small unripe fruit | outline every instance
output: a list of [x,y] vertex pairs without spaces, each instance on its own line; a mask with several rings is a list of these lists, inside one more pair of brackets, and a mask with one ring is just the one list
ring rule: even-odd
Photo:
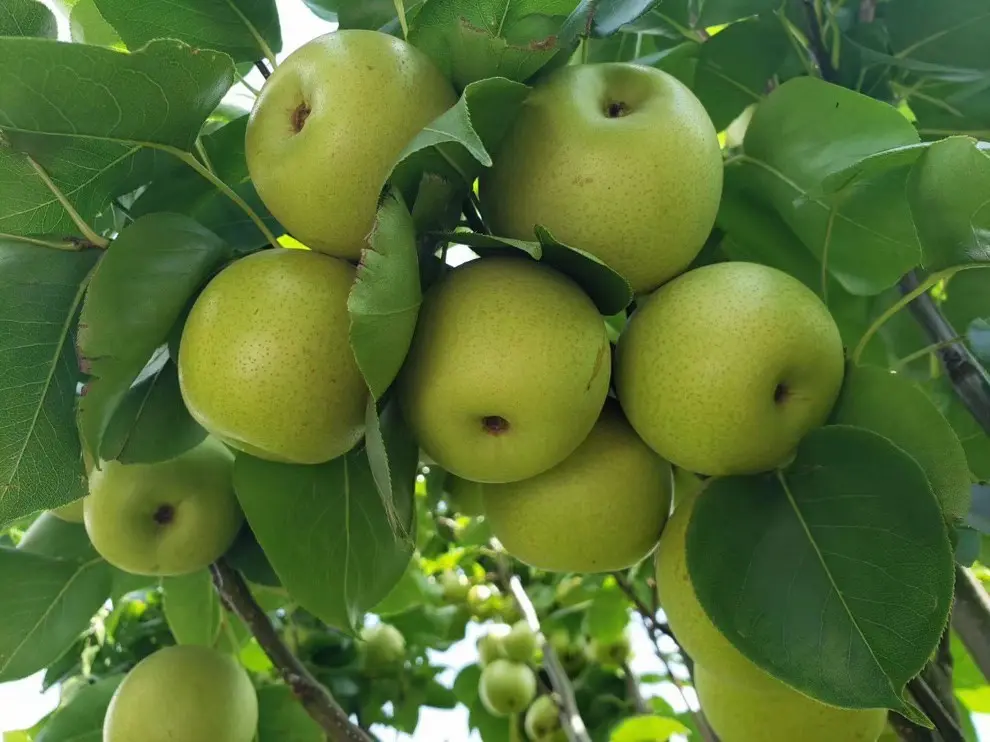
[[493,624],[488,633],[481,637],[477,643],[479,658],[479,664],[484,667],[499,659],[507,659],[505,640],[510,632],[510,627],[505,624]]
[[604,667],[612,668],[620,667],[628,660],[631,650],[630,643],[628,637],[624,635],[614,640],[603,642],[592,640],[589,651],[595,662]]
[[525,732],[532,742],[542,742],[561,729],[560,712],[556,703],[550,695],[542,695],[536,699],[526,712],[524,723]]
[[470,582],[466,576],[452,571],[446,571],[440,576],[439,581],[442,592],[442,599],[449,604],[460,604],[466,601],[471,587]]
[[524,664],[532,661],[537,647],[537,637],[526,621],[518,621],[512,627],[511,632],[504,638],[503,644],[507,657],[511,660]]
[[364,651],[365,669],[375,672],[393,670],[400,666],[405,658],[406,646],[404,636],[394,627],[387,624],[378,624],[362,630],[361,635]]
[[494,661],[483,670],[479,686],[479,695],[483,705],[494,716],[507,716],[520,713],[531,703],[536,694],[536,678],[534,673],[528,666],[512,662],[508,660],[500,659]]

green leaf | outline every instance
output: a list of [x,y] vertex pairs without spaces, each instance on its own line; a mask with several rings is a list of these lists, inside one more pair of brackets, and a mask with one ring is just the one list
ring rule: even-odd
[[783,472],[750,477],[731,477],[712,481],[699,498],[687,535],[688,568],[698,599],[719,630],[747,657],[782,681],[823,702],[851,708],[888,708],[923,719],[906,699],[905,684],[921,670],[936,647],[947,622],[953,587],[953,554],[940,509],[922,469],[908,455],[877,434],[846,426],[831,426],[812,431],[800,445],[795,461]]
[[162,585],[164,592],[164,612],[169,627],[178,644],[188,644],[212,647],[216,645],[221,627],[222,609],[209,570],[204,569],[187,575],[162,578]]
[[[411,543],[393,530],[363,450],[357,450],[319,466],[301,466],[273,463],[242,454],[234,462],[234,486],[251,528],[286,589],[301,605],[328,624],[350,632],[359,628],[361,615],[387,595],[406,569],[411,552]],[[413,502],[396,500],[395,504],[405,534],[412,532]]]
[[224,556],[229,563],[243,574],[245,578],[256,585],[279,588],[281,583],[248,524],[244,524],[241,529],[233,544]]
[[602,314],[608,316],[616,314],[626,308],[632,300],[632,291],[627,281],[595,256],[557,241],[548,230],[537,224],[535,232],[538,241],[532,242],[470,232],[457,232],[438,236],[453,243],[466,245],[481,255],[504,253],[506,249],[521,252],[536,260],[542,261],[574,280],[589,296]]
[[110,421],[101,447],[100,456],[103,460],[118,460],[126,464],[153,463],[173,458],[193,448],[205,439],[207,432],[192,418],[184,404],[179,387],[177,364],[168,360],[155,372],[128,390]]
[[288,686],[279,685],[261,688],[258,692],[259,721],[256,742],[324,742],[325,736],[318,725],[308,714]]
[[457,103],[424,128],[406,147],[398,157],[391,180],[406,197],[407,203],[413,202],[411,191],[421,183],[423,173],[436,173],[450,183],[459,183],[465,191],[470,187],[483,167],[489,167],[492,163],[490,152],[495,151],[510,127],[529,90],[526,86],[503,77],[497,77],[471,83],[466,87]]
[[828,198],[821,195],[821,184],[831,175],[875,153],[919,142],[915,129],[895,108],[857,93],[810,77],[800,77],[782,84],[756,110],[745,137],[745,154],[726,167],[742,169],[748,191],[776,209],[809,250],[817,257],[852,295],[874,295],[895,284],[904,273],[919,264],[921,253],[910,212],[902,195],[909,170],[906,166],[859,180]]
[[230,58],[220,53],[193,48],[172,40],[158,40],[131,54],[93,46],[17,38],[0,39],[0,128],[17,148],[22,135],[63,135],[118,143],[171,146],[186,151],[190,150],[203,123],[233,83],[235,73]]
[[481,667],[477,664],[468,664],[459,671],[452,686],[452,691],[460,703],[470,708],[478,698],[481,672]]
[[733,21],[777,9],[781,5],[780,0],[699,0],[700,7],[696,27],[704,28],[729,23]]
[[688,729],[676,719],[662,716],[637,716],[626,719],[615,728],[610,735],[609,742],[662,742],[674,735],[683,735],[688,733]]
[[230,55],[235,62],[252,61],[269,56],[269,52],[281,52],[281,37],[278,15],[274,0],[172,0],[167,3],[135,3],[130,0],[94,0],[102,16],[116,29],[129,49],[138,49],[153,40],[163,38],[177,39],[198,48],[217,50]]
[[377,604],[373,608],[373,612],[378,615],[384,617],[402,613],[428,600],[426,589],[426,579],[421,570],[416,559],[411,559],[405,572],[389,593]]
[[990,262],[990,159],[973,138],[953,137],[932,145],[917,161],[908,180],[908,198],[923,248],[923,265],[931,271],[977,262]]
[[860,427],[883,436],[912,457],[923,469],[939,501],[946,519],[952,521],[963,518],[969,510],[971,478],[965,452],[955,432],[927,394],[904,377],[879,368],[850,366],[847,370],[840,398],[832,412],[831,423]]
[[[401,35],[401,27],[397,18],[395,0],[302,0],[315,14],[324,19],[338,22],[341,29],[354,28],[381,30],[396,35]],[[424,0],[402,0],[407,23],[411,23],[424,4]]]
[[79,424],[85,446],[94,456],[102,450],[104,437],[113,416],[129,389],[157,348],[166,342],[170,332],[198,288],[229,254],[227,245],[188,217],[163,213],[144,216],[125,228],[106,251],[89,285],[80,318],[78,344],[85,370],[91,375],[79,407]]
[[591,638],[601,642],[607,642],[617,639],[623,635],[629,622],[629,615],[630,605],[628,599],[612,580],[611,584],[607,584],[596,590],[584,618],[584,625],[585,631]]
[[510,733],[510,726],[506,719],[492,715],[484,706],[478,697],[469,707],[469,725],[471,729],[477,729],[483,742],[513,742]]
[[393,398],[385,407],[380,416],[373,401],[369,400],[367,414],[366,439],[365,446],[372,475],[393,529],[398,534],[407,538],[413,535],[404,531],[397,502],[411,502],[414,497],[415,480],[418,468],[419,450],[418,444],[404,420],[398,404]]
[[5,618],[0,628],[0,683],[20,679],[45,668],[69,648],[110,594],[112,572],[106,563],[98,557],[85,562],[50,558],[23,551],[0,548],[0,594],[4,595]]
[[115,47],[122,50],[126,48],[118,33],[103,17],[96,5],[95,0],[80,0],[72,6],[69,16],[71,38],[74,42],[107,47]]
[[9,234],[34,235],[49,234],[63,236],[81,234],[78,227],[43,177],[47,177],[87,224],[94,225],[113,197],[127,193],[142,184],[156,172],[167,157],[164,153],[134,145],[62,136],[20,137],[18,143],[23,151],[16,151],[0,137],[0,230]]
[[553,0],[546,2],[531,0],[482,0],[472,3],[465,3],[458,0],[432,0],[424,4],[411,27],[409,41],[432,57],[440,69],[461,89],[473,82],[496,76],[522,82],[530,78],[553,59],[566,44],[559,44],[557,33],[563,21],[575,6],[577,0]]
[[791,48],[786,31],[778,17],[770,16],[733,24],[711,38],[701,46],[693,90],[704,105],[718,131],[722,131],[738,117],[746,107],[764,100],[768,80],[779,70]]
[[34,739],[34,742],[101,742],[103,724],[106,712],[114,693],[125,677],[117,674],[105,677],[81,688],[74,694],[67,704],[58,708]]
[[50,512],[43,512],[28,529],[17,546],[18,550],[47,557],[89,562],[100,557],[93,547],[84,526],[79,523],[66,522]]
[[82,296],[83,286],[100,252],[93,250],[74,252],[45,249],[38,246],[0,240],[0,368],[4,369],[4,383],[0,388],[0,416],[4,421],[0,429],[0,527],[32,512],[65,504],[85,495],[80,446],[74,420],[76,384],[80,376],[73,347],[73,326]]
[[925,0],[898,0],[885,9],[884,20],[893,54],[898,60],[912,60],[925,63],[970,70],[990,70],[990,61],[986,53],[986,40],[990,33],[990,12],[983,0],[944,0],[935,4]]
[[620,27],[633,22],[656,4],[656,0],[581,0],[560,30],[560,36],[567,44],[582,36],[590,36],[601,37],[608,36],[618,31]]
[[350,338],[355,357],[374,398],[380,399],[399,372],[411,344],[422,298],[419,276],[415,229],[408,209],[394,191],[390,191],[379,208],[367,248],[363,249],[355,280],[348,297],[348,309],[350,316]]
[[[158,175],[131,206],[130,212],[135,217],[162,211],[186,214],[241,251],[263,247],[268,241],[244,211],[199,174],[175,160],[170,168],[159,168]],[[262,219],[276,236],[284,231],[262,202],[249,177],[245,154],[245,134],[248,116],[242,112],[237,118],[201,137],[201,142],[216,175],[241,196]]]
[[0,36],[16,36],[48,38],[52,39],[57,38],[58,30],[56,20],[53,13],[44,5],[36,0],[6,0],[0,8]]

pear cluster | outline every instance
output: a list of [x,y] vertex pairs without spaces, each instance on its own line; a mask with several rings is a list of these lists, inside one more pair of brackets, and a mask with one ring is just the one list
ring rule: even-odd
[[482,668],[479,684],[479,697],[486,710],[498,717],[506,717],[523,713],[536,698],[537,680],[531,665],[535,659],[537,647],[537,636],[525,621],[520,621],[511,626],[503,623],[491,624],[487,633],[478,640],[477,646],[479,663]]

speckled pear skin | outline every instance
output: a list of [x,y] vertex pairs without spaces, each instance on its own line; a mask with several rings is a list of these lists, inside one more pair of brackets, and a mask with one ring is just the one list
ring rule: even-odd
[[616,390],[624,412],[639,435],[660,455],[688,471],[710,475],[747,474],[770,470],[787,462],[805,433],[824,424],[838,396],[844,373],[843,345],[837,327],[825,305],[809,288],[784,272],[765,266],[740,261],[708,265],[683,275],[659,289],[637,308],[618,344],[616,356]]
[[531,479],[505,484],[483,485],[484,512],[493,532],[510,554],[531,566],[548,571],[593,573],[625,569],[643,560],[656,546],[671,508],[672,474],[670,466],[639,439],[622,414],[617,403],[609,399],[591,433],[571,455],[555,467]]
[[628,279],[636,293],[647,292],[685,270],[701,249],[712,228],[721,196],[724,167],[716,130],[698,98],[676,78],[654,68],[622,63],[564,66],[534,88],[506,138],[495,153],[493,167],[481,175],[479,193],[485,217],[495,234],[532,241],[537,222],[548,228],[557,239],[595,255]]
[[235,262],[219,273],[198,297],[184,327],[179,350],[179,377],[182,394],[190,413],[207,430],[236,449],[273,461],[314,465],[338,457],[352,448],[363,436],[368,391],[350,346],[347,299],[356,269],[345,261],[311,251],[276,249],[259,252]]
[[290,234],[314,250],[356,261],[372,228],[379,195],[400,153],[422,128],[458,101],[452,86],[424,53],[399,38],[375,31],[347,29],[320,36],[288,55],[266,82],[252,110],[246,132],[246,159],[251,178],[263,202]]
[[178,645],[159,650],[139,662],[128,674],[113,696],[104,721],[103,742],[250,742],[255,738],[259,715],[257,695],[248,674],[235,659],[210,648],[192,645]]
[[410,426],[425,453],[449,472],[473,482],[504,482],[525,479],[553,467],[573,452],[594,426],[608,391],[611,353],[603,319],[589,297],[571,279],[529,258],[499,257],[478,259],[455,268],[426,294],[412,346],[398,382],[399,399]]
[[700,664],[695,664],[694,682],[701,706],[708,721],[722,742],[876,742],[887,725],[887,709],[845,709],[823,704],[793,689],[758,669],[744,677],[726,677],[712,672]]

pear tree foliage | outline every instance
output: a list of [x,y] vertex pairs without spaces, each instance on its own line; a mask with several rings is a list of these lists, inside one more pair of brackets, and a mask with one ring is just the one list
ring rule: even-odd
[[[645,433],[635,483],[598,471],[602,498],[625,486],[628,498],[646,476],[673,479],[673,506],[701,486],[685,539],[685,572],[705,616],[731,648],[787,692],[800,691],[808,719],[825,705],[890,717],[891,728],[975,740],[970,713],[987,713],[987,680],[950,621],[959,575],[989,576],[984,534],[990,534],[990,438],[971,390],[990,407],[990,17],[984,0],[302,0],[300,12],[409,45],[432,71],[435,109],[372,160],[383,181],[365,244],[352,255],[335,337],[368,399],[350,412],[350,450],[328,461],[275,460],[231,435],[226,468],[244,520],[220,560],[241,575],[273,631],[356,726],[381,739],[422,727],[423,709],[467,709],[468,726],[485,741],[584,739],[553,709],[572,702],[592,741],[711,739],[704,720],[689,707],[692,663],[665,622],[649,543],[618,571],[560,572],[516,560],[493,534],[480,491],[427,456],[397,398],[429,291],[452,272],[445,258],[455,249],[564,277],[592,317],[608,359],[651,298],[577,233],[536,224],[528,235],[498,233],[509,220],[486,209],[485,184],[516,121],[536,110],[532,93],[562,67],[621,62],[660,71],[691,91],[711,129],[712,157],[722,184],[704,245],[679,272],[747,262],[788,274],[767,296],[804,292],[831,318],[843,369],[827,414],[764,471],[691,471],[655,462]],[[177,575],[130,568],[95,549],[83,520],[97,514],[94,467],[149,467],[190,454],[208,439],[207,414],[183,385],[182,331],[214,326],[197,300],[218,273],[272,250],[291,255],[302,247],[270,208],[294,215],[315,196],[276,182],[248,166],[258,139],[244,93],[264,99],[256,68],[275,75],[285,60],[276,0],[55,0],[58,17],[38,0],[10,0],[0,7],[0,683],[43,674],[45,687],[59,687],[59,706],[31,729],[6,734],[3,742],[56,742],[100,738],[124,678],[139,662],[172,645],[206,646],[237,660],[257,690],[257,742],[321,742],[328,733],[228,599],[208,564]],[[702,332],[666,334],[671,377],[721,364],[741,378],[792,343],[816,353],[823,343],[783,332],[722,344],[714,319]],[[296,377],[296,394],[270,406],[316,414],[323,398],[307,396],[310,371],[285,371],[277,357],[199,371],[218,388],[250,386],[263,406],[266,386]],[[556,538],[576,531],[560,525],[601,503],[545,506],[530,497],[541,487],[497,483],[533,508],[529,532]],[[712,441],[746,400],[723,392],[694,427]],[[312,322],[313,296],[296,292],[268,310],[288,327]],[[502,643],[531,609],[543,629],[535,650],[505,650]],[[624,193],[622,204],[652,219],[661,202],[685,198],[675,184],[670,192]],[[148,510],[148,539],[184,525],[181,501]],[[629,666],[630,631],[645,635],[661,670],[636,675]],[[351,139],[401,118],[365,99]],[[474,659],[449,681],[440,654],[470,637]],[[611,396],[635,387],[659,361],[648,353],[629,374],[612,374]],[[546,372],[507,347],[485,361],[538,377]],[[595,532],[618,542],[645,519],[607,516]],[[575,182],[568,201],[608,202],[610,190]],[[321,123],[307,105],[291,109],[296,134]],[[280,291],[301,291],[311,272],[280,273]],[[575,126],[565,105],[548,98],[554,126]],[[938,338],[916,310],[921,303],[947,324]],[[607,243],[638,234],[632,222],[603,235]],[[803,392],[782,382],[770,388],[778,403]],[[485,412],[486,432],[500,434],[510,422]],[[646,172],[639,149],[627,156],[630,174]],[[744,443],[766,453],[770,430]],[[250,306],[229,327],[251,328]],[[774,740],[774,713],[767,713],[763,739]],[[672,706],[655,689],[659,682],[680,700]],[[191,488],[178,473],[160,487]],[[560,171],[546,173],[557,194]]]

